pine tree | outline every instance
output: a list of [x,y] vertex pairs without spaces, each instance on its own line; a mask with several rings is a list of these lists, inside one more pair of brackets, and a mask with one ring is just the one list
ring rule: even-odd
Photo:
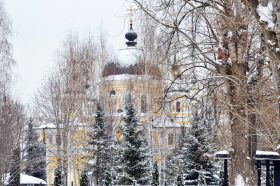
[[124,174],[120,181],[120,184],[133,184],[134,179],[138,184],[149,184],[151,177],[151,166],[150,162],[151,160],[149,146],[144,134],[144,127],[139,125],[136,115],[133,103],[131,96],[126,100],[125,108],[126,114],[124,118],[125,126],[124,124],[123,135],[124,135],[122,143],[123,147],[123,153],[122,157]]
[[96,163],[92,165],[93,178],[95,179],[95,184],[98,185],[103,185],[104,183],[106,171],[110,171],[111,155],[111,139],[109,133],[109,126],[107,122],[105,120],[105,114],[100,104],[97,104],[97,108],[96,112],[95,123],[93,127],[93,132],[90,136],[90,140],[89,143],[93,148],[93,152],[92,150],[93,155],[92,159],[96,159],[95,160]]
[[58,168],[56,168],[55,171],[54,186],[61,186],[62,184],[62,174],[60,169]]
[[39,139],[38,135],[35,131],[33,127],[33,121],[31,117],[28,123],[27,143],[26,150],[26,164],[25,173],[32,176],[46,180],[46,149],[44,144],[40,144],[38,139]]
[[216,168],[213,161],[212,161],[207,154],[211,153],[211,137],[214,137],[207,128],[209,127],[203,113],[196,111],[193,116],[193,121],[191,127],[190,127],[185,139],[183,139],[183,145],[180,154],[179,158],[180,162],[180,170],[184,176],[184,185],[210,185],[217,184],[217,180],[215,176],[216,174]]
[[83,171],[82,171],[80,179],[80,186],[89,186],[89,182],[88,177],[85,170]]
[[159,172],[157,162],[154,162],[153,167],[152,180],[152,184],[150,185],[154,186],[158,186],[159,184]]
[[20,166],[20,149],[21,148],[17,147],[13,150],[13,157],[12,161],[13,159],[11,166],[9,182],[9,186],[19,186],[20,184],[20,175],[21,171]]

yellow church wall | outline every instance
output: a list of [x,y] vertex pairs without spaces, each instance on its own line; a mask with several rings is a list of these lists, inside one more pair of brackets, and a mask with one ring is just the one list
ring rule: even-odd
[[159,106],[158,101],[160,97],[162,88],[161,88],[159,83],[157,82],[159,81],[151,80],[147,82],[143,80],[132,81],[134,80],[127,80],[125,81],[112,81],[104,83],[101,90],[103,97],[108,99],[110,96],[110,91],[113,90],[116,92],[116,97],[117,102],[116,105],[117,109],[115,110],[122,110],[123,104],[123,96],[127,91],[131,92],[134,98],[135,105],[134,105],[137,112],[140,112],[140,99],[142,95],[147,95],[147,99],[150,106],[148,111],[149,112],[155,113],[159,111]]
[[[81,155],[77,155],[70,158],[69,162],[71,167],[72,167],[70,176],[68,181],[69,181],[70,184],[71,182],[76,183],[73,185],[79,185],[79,181],[81,173],[84,170],[87,159],[88,159],[86,154],[79,154]],[[54,174],[56,168],[58,167],[57,162],[57,157],[53,156],[48,156],[47,175],[47,181],[48,186],[52,186],[54,179],[55,175]]]

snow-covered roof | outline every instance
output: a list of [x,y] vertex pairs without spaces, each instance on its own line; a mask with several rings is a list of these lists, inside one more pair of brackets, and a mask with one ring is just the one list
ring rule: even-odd
[[[266,159],[273,160],[280,160],[280,157],[278,152],[270,151],[263,151],[257,150],[256,153],[256,160],[268,160]],[[215,155],[217,159],[230,159],[230,155],[228,151],[226,150],[222,150],[224,151],[219,151],[215,153]]]
[[219,151],[215,153],[215,155],[220,154],[228,154],[230,153],[226,150],[222,150],[224,151]]
[[20,174],[20,184],[47,184],[45,183],[47,182],[42,179],[38,178],[28,175],[24,174]]
[[146,77],[143,75],[137,75],[137,76],[129,74],[120,74],[118,75],[111,75],[107,77],[104,78],[104,80],[111,81],[119,81],[126,80],[135,79],[135,78],[139,80],[143,79]]
[[120,49],[118,55],[119,64],[124,67],[129,67],[127,66],[133,65],[139,62],[143,59],[143,51],[141,49],[134,47],[126,47],[128,48]]
[[161,118],[156,118],[153,122],[153,127],[159,127],[162,128],[160,127],[164,128],[163,127],[169,128],[167,127],[174,128],[182,127],[183,125],[175,123],[173,120],[167,117],[159,117]]
[[219,151],[214,153],[214,154],[217,160],[218,159],[230,159],[230,156],[228,151],[226,150],[222,150],[224,151]]
[[50,129],[55,128],[57,127],[53,124],[53,123],[49,123],[47,124],[43,124],[35,128],[39,129],[48,128]]
[[279,153],[278,152],[268,151],[263,151],[257,150],[256,153],[258,155],[268,155],[279,156]]
[[[47,184],[45,183],[47,182],[42,179],[28,175],[21,173],[20,176],[20,184]],[[10,175],[8,172],[8,174],[5,180],[7,180],[3,183],[6,185],[10,184],[9,183]]]

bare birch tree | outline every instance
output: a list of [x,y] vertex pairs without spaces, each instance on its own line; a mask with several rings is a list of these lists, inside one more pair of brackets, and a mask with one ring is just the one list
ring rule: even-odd
[[[0,185],[3,185],[5,180],[7,179],[8,172],[13,170],[12,169],[11,165],[13,161],[12,157],[14,149],[20,149],[23,135],[24,114],[24,110],[22,106],[17,102],[13,99],[10,93],[10,88],[12,77],[12,68],[14,61],[12,58],[12,45],[10,42],[10,37],[11,33],[10,22],[5,9],[3,1],[0,1],[0,143]],[[17,175],[10,175],[13,176],[17,176],[21,172],[17,171],[16,173]]]
[[[94,103],[98,95],[98,88],[96,84],[98,81],[99,67],[106,56],[105,49],[103,45],[105,41],[103,40],[98,44],[91,39],[80,40],[77,36],[70,36],[66,41],[63,47],[58,54],[56,71],[50,76],[43,88],[38,91],[35,101],[40,116],[38,119],[48,123],[54,124],[56,128],[56,147],[51,153],[56,156],[58,166],[62,171],[62,179],[63,185],[68,185],[69,166],[75,162],[71,162],[71,157],[75,154],[85,150],[86,144],[81,144],[81,141],[78,142],[72,139],[75,133],[85,125],[92,124]],[[101,47],[97,48],[100,43]]]

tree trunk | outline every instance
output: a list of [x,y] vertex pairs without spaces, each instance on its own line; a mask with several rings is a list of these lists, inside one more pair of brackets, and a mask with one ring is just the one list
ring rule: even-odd
[[230,184],[235,185],[238,179],[242,178],[245,184],[254,186],[256,182],[254,174],[255,170],[254,163],[254,159],[250,160],[248,144],[252,143],[248,137],[247,131],[248,129],[248,119],[246,114],[247,104],[246,75],[246,65],[242,63],[232,63],[232,75],[238,79],[238,83],[230,81],[229,84],[229,89],[231,108],[229,108],[230,112],[231,129],[232,137],[232,146],[233,150],[231,153],[231,166],[232,164],[231,173]]

